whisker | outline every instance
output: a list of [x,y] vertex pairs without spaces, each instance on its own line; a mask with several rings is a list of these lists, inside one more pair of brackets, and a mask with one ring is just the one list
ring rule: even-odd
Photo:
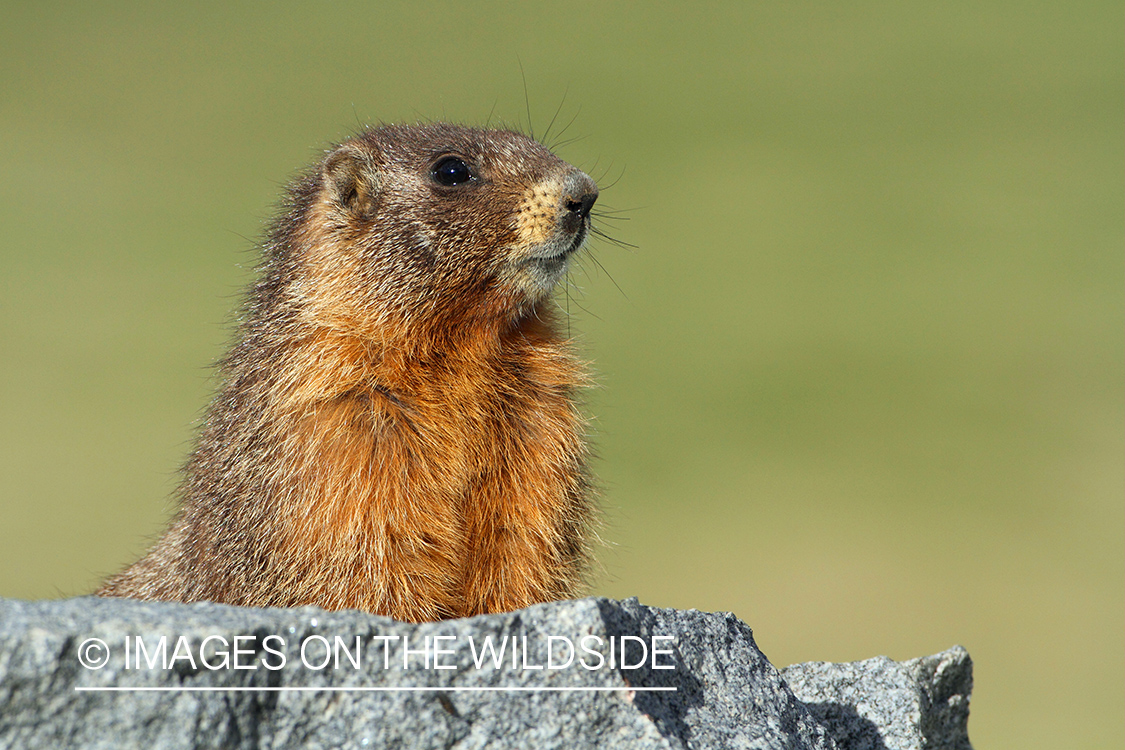
[[637,250],[638,246],[613,237],[607,234],[603,231],[595,227],[591,227],[590,233],[614,245],[623,249],[627,249],[633,251]]
[[[557,140],[548,147],[553,150],[568,145],[577,141],[585,139],[586,135],[574,137],[566,140]],[[557,139],[561,139],[562,137],[570,128],[578,118],[581,112],[581,104],[574,115],[556,136]]]
[[[568,306],[571,302],[585,314],[601,322],[605,321],[599,316],[593,313],[587,308],[576,300],[569,296],[569,288],[572,287],[578,292],[584,294],[582,288],[573,283],[569,278],[569,273],[568,276],[567,282]],[[567,314],[569,315],[569,310],[567,310]],[[569,334],[569,327],[568,329],[568,336]]]
[[531,138],[535,141],[534,128],[532,122],[529,97],[525,72],[522,64],[522,60],[517,57],[518,62],[521,74],[521,78],[523,86],[523,90],[525,98],[525,107],[528,124],[528,128]]
[[595,263],[598,267],[609,279],[626,300],[630,300],[628,296],[613,278],[606,268],[602,265],[592,253],[586,254],[594,264]]
[[545,144],[549,139],[549,134],[566,100],[569,89],[569,85],[568,83],[560,102],[546,129],[543,134],[542,140]]
[[[625,171],[625,166],[622,166],[620,174],[613,181],[601,187],[604,189],[609,189],[613,187],[623,178]],[[609,169],[612,169],[612,163],[609,168],[608,167],[606,173],[608,176]],[[595,181],[597,181],[600,186],[601,178]]]
[[584,140],[590,136],[587,135],[580,135],[582,136],[577,136],[552,144],[550,148],[553,150],[567,146],[576,142]]

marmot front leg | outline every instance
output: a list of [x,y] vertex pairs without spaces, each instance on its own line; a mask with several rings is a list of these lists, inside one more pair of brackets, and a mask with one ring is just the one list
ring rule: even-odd
[[586,530],[577,515],[565,512],[574,502],[568,499],[538,497],[534,490],[525,487],[523,493],[517,488],[504,498],[479,498],[480,512],[469,529],[468,540],[469,548],[466,592],[469,615],[516,610],[534,604],[577,596],[585,571],[586,549]]

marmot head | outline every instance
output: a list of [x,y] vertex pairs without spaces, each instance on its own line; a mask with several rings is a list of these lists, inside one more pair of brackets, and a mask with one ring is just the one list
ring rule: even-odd
[[583,244],[590,229],[590,211],[599,193],[592,178],[553,155],[546,147],[517,132],[434,124],[415,126],[385,126],[366,131],[331,150],[318,167],[293,189],[293,209],[274,231],[274,251],[282,250],[295,282],[288,291],[299,311],[320,323],[369,330],[412,323],[454,325],[464,321],[510,321],[526,314],[547,296],[566,271],[568,261]]

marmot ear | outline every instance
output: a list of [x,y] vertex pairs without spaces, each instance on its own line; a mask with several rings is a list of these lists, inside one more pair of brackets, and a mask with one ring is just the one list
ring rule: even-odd
[[325,160],[322,167],[322,181],[325,198],[345,212],[357,216],[364,215],[370,211],[379,189],[379,178],[377,168],[370,154],[352,144],[346,144],[333,151]]

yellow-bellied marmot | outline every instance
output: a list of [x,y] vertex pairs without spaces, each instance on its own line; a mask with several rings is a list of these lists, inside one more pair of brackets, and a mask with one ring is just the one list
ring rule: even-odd
[[593,180],[521,133],[433,124],[376,127],[344,142],[290,187],[283,212],[268,234],[260,280],[251,288],[237,342],[220,365],[225,382],[210,408],[179,488],[180,512],[148,555],[105,583],[98,595],[265,606],[316,605],[331,609],[354,608],[413,622],[507,610],[575,595],[583,571],[591,509],[582,420],[572,401],[585,376],[554,321],[550,294],[590,231],[590,211],[599,193]]

